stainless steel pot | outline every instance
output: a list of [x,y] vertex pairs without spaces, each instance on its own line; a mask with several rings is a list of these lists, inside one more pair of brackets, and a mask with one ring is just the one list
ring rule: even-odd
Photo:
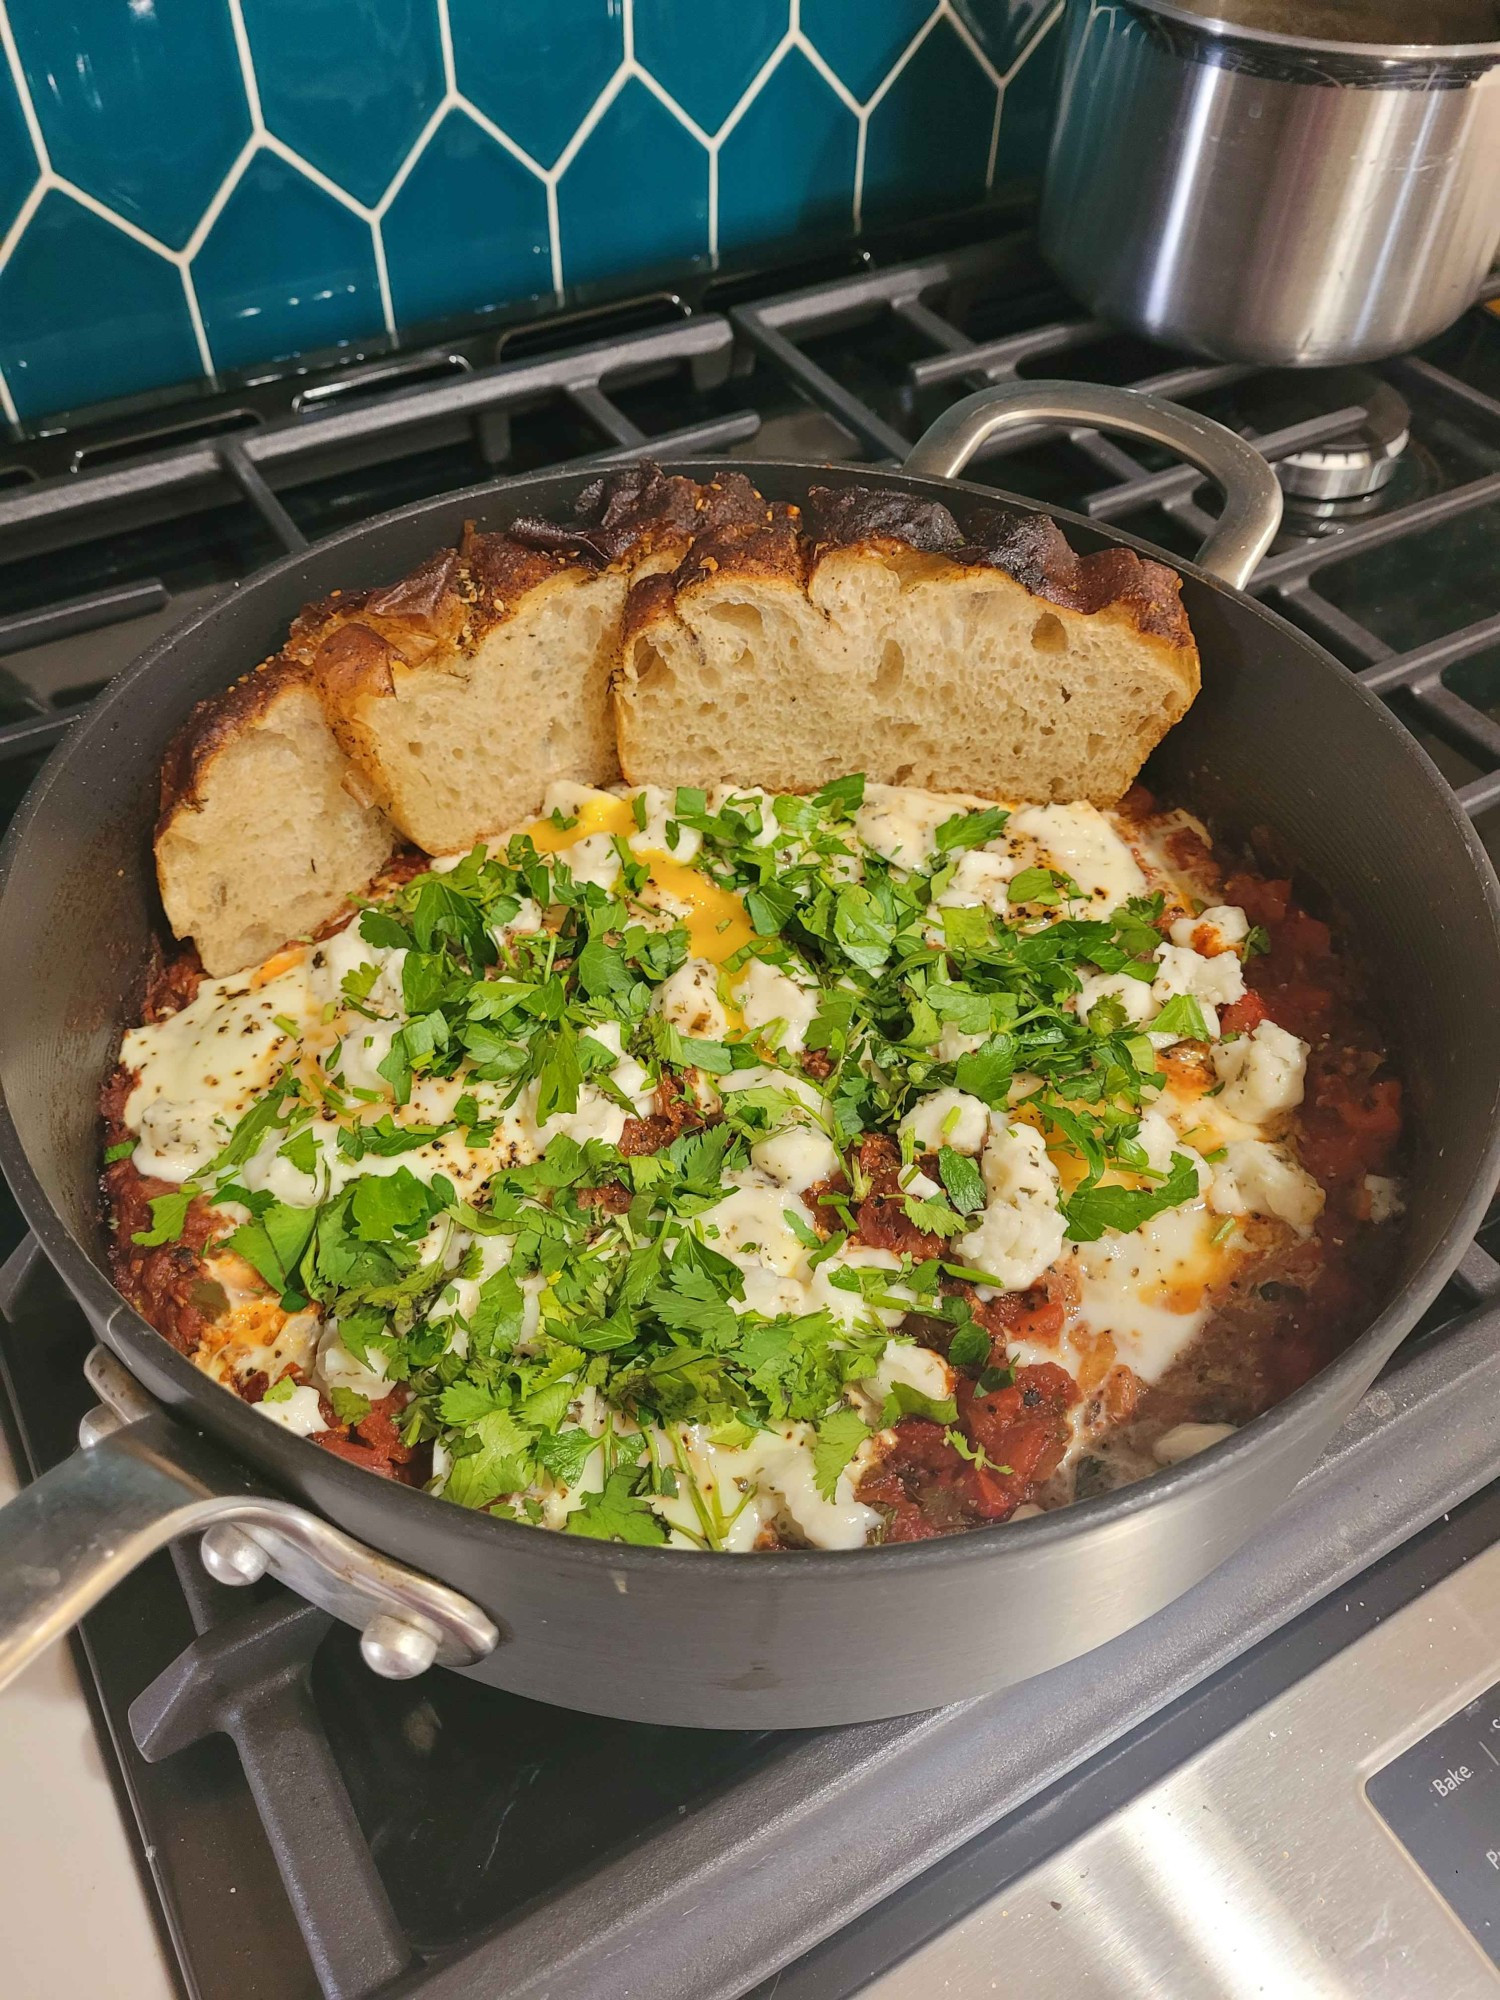
[[[1064,75],[1042,206],[1041,247],[1071,290],[1105,319],[1222,360],[1317,366],[1375,358],[1413,347],[1444,329],[1474,300],[1500,244],[1500,23],[1489,4],[1464,8],[1492,38],[1446,47],[1311,38],[1211,19],[1186,6],[1131,0],[1069,0]],[[1227,0],[1215,10],[1239,21],[1358,15],[1433,32],[1427,10],[1376,0],[1356,9],[1276,7],[1267,0]]]
[[[266,1420],[193,1367],[123,1300],[110,1281],[100,1209],[98,1098],[161,923],[150,850],[162,753],[188,709],[273,650],[305,601],[390,581],[474,522],[496,529],[524,515],[562,518],[591,474],[574,469],[439,498],[345,532],[271,567],[167,636],[105,693],[49,761],[0,852],[0,931],[9,957],[0,988],[0,1162],[40,1246],[60,1270],[103,1344],[88,1373],[106,1403],[76,1454],[0,1511],[0,1683],[89,1609],[129,1569],[171,1538],[199,1532],[214,1576],[244,1583],[266,1570],[361,1629],[375,1670],[404,1676],[437,1660],[529,1697],[643,1721],[741,1728],[816,1726],[915,1711],[999,1688],[1086,1652],[1155,1612],[1221,1562],[1283,1503],[1452,1269],[1481,1218],[1500,1158],[1500,1044],[1491,1027],[1500,973],[1500,886],[1454,796],[1402,726],[1326,652],[1239,590],[1277,529],[1281,496],[1268,466],[1243,439],[1194,413],[1104,385],[1023,383],[979,392],[945,413],[898,472],[760,462],[749,468],[768,499],[805,502],[810,484],[862,485],[947,506],[978,537],[998,495],[956,478],[996,432],[1039,423],[1086,424],[1152,441],[1200,468],[1226,492],[1225,506],[1197,564],[1183,565],[1183,596],[1203,661],[1203,692],[1146,767],[1161,796],[1196,807],[1231,841],[1267,826],[1338,911],[1373,967],[1406,1084],[1412,1161],[1400,1261],[1379,1314],[1339,1358],[1283,1403],[1209,1451],[1133,1485],[1037,1518],[899,1547],[714,1556],[555,1534],[467,1510],[373,1476]],[[1076,516],[1061,515],[1076,548],[1150,547]],[[746,465],[693,460],[677,468],[701,479]]]

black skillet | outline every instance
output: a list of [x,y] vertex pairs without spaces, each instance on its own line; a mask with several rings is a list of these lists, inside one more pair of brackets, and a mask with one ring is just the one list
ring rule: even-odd
[[[746,1729],[846,1722],[920,1709],[989,1691],[1085,1652],[1159,1609],[1227,1556],[1282,1504],[1461,1256],[1495,1180],[1500,1130],[1500,887],[1452,793],[1408,734],[1327,653],[1238,589],[1275,531],[1280,501],[1271,473],[1247,444],[1203,418],[1122,389],[1033,383],[979,393],[946,414],[898,473],[767,464],[748,467],[768,497],[801,500],[811,482],[873,484],[944,501],[960,522],[994,490],[947,483],[995,430],[1039,420],[1120,430],[1164,444],[1214,477],[1228,495],[1219,526],[1182,588],[1203,661],[1203,692],[1146,774],[1163,798],[1195,807],[1227,838],[1268,826],[1346,922],[1369,965],[1407,1087],[1411,1157],[1403,1252],[1383,1310],[1342,1355],[1284,1403],[1209,1452],[1136,1485],[1033,1520],[900,1548],[727,1557],[601,1544],[485,1517],[368,1475],[269,1423],[199,1373],[125,1304],[108,1280],[98,1198],[98,1087],[137,1004],[150,938],[161,926],[149,847],[162,750],[189,708],[273,651],[304,601],[397,578],[471,520],[494,529],[521,515],[563,518],[589,474],[547,475],[426,503],[347,532],[272,567],[162,641],[109,689],[49,760],[0,853],[0,930],[9,951],[0,1006],[0,1159],[32,1230],[77,1297],[103,1344],[92,1373],[117,1412],[95,1424],[95,1442],[0,1513],[0,1681],[78,1617],[133,1563],[189,1527],[210,1527],[204,1551],[219,1575],[249,1577],[266,1566],[366,1629],[366,1655],[378,1670],[403,1675],[438,1659],[525,1695],[630,1719]],[[1061,514],[1077,548],[1139,542]],[[697,461],[675,468],[697,477],[736,467]]]

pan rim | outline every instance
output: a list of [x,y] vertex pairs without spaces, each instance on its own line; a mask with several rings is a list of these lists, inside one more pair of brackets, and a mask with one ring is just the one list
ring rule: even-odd
[[[753,1573],[768,1580],[827,1576],[834,1567],[878,1560],[892,1577],[905,1566],[983,1562],[1001,1545],[1041,1552],[1107,1524],[1132,1522],[1223,1480],[1232,1466],[1295,1425],[1307,1404],[1364,1374],[1373,1352],[1388,1358],[1453,1272],[1481,1220],[1500,1170],[1500,1074],[1497,1068],[1486,1140],[1466,1198],[1394,1301],[1308,1383],[1210,1449],[1129,1485],[1020,1522],[1005,1522],[919,1543],[851,1549],[757,1552]],[[1346,700],[1356,701],[1399,747],[1467,855],[1483,899],[1497,966],[1500,962],[1500,880],[1455,794],[1420,745],[1371,691],[1305,633],[1258,600],[1138,537],[1072,512],[971,481],[927,478],[850,463],[823,466],[788,460],[702,458],[659,461],[664,471],[692,477],[773,472],[807,480],[820,476],[890,486],[941,502],[956,495],[1041,515],[1170,566],[1300,645],[1311,671],[1338,678]],[[0,906],[52,788],[100,744],[140,684],[191,635],[227,616],[252,591],[271,588],[310,562],[362,542],[390,526],[514,496],[520,513],[529,491],[597,478],[599,469],[581,466],[485,483],[386,512],[277,560],[162,635],[116,677],[48,757],[0,844]],[[382,1480],[289,1433],[271,1438],[271,1458],[305,1466],[314,1452],[321,1485],[397,1512],[440,1507],[447,1530],[482,1550],[534,1553],[597,1570],[666,1574],[668,1565],[701,1568],[704,1551],[598,1542],[460,1508],[422,1491]],[[156,1343],[158,1367],[177,1380],[187,1410],[168,1404],[178,1421],[194,1421],[189,1397],[210,1382],[125,1300],[49,1200],[30,1165],[0,1085],[0,1161],[28,1228],[108,1342],[119,1345],[128,1365],[131,1341]],[[232,1439],[242,1424],[265,1423],[228,1391],[214,1443],[239,1456]]]

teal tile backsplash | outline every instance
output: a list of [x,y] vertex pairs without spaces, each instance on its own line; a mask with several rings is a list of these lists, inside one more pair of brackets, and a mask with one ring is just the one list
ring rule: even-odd
[[704,266],[982,202],[991,191],[1039,173],[1051,114],[1061,0],[64,0],[0,0],[0,410],[19,420],[416,328],[451,315],[554,297],[568,287]]

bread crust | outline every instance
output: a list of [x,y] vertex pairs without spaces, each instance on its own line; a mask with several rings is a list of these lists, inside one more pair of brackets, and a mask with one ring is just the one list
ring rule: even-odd
[[159,778],[159,809],[154,836],[159,840],[178,810],[199,810],[213,761],[238,735],[264,717],[281,694],[293,686],[314,684],[310,670],[285,652],[262,663],[221,693],[198,702],[172,738],[164,755]]
[[967,535],[942,503],[891,490],[853,486],[834,489],[815,486],[809,490],[805,522],[815,562],[830,551],[886,545],[946,556],[960,568],[987,567],[1004,571],[1031,594],[1059,606],[1091,616],[1110,611],[1128,620],[1144,635],[1161,639],[1176,648],[1194,646],[1181,596],[1180,577],[1169,567],[1117,545],[1080,557],[1050,515],[984,507],[975,512]]

